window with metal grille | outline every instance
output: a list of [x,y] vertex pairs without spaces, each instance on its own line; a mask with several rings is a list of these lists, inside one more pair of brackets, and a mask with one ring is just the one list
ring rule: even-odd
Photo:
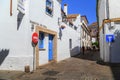
[[51,0],[46,0],[46,14],[51,15],[49,16],[53,16],[53,1]]

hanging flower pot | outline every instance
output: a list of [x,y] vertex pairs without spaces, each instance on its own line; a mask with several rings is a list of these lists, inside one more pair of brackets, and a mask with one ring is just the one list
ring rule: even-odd
[[66,27],[63,25],[61,25],[61,29],[64,29]]

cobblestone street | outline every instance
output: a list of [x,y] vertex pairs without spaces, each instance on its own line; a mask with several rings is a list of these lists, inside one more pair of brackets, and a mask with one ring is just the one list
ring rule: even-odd
[[75,57],[70,58],[66,60],[62,61],[59,63],[52,63],[48,65],[41,67],[36,71],[33,73],[27,73],[22,76],[20,76],[15,80],[119,80],[120,70],[120,69],[119,65],[114,66],[110,67],[109,65],[101,65],[96,63],[96,60],[100,58],[98,57],[99,53],[98,52],[94,52],[92,51],[91,53],[89,52],[84,55],[79,55]]
[[43,66],[38,69],[33,73],[28,73],[12,71],[0,71],[0,80],[120,80],[120,65],[118,64],[104,64],[106,63],[102,64],[98,64],[99,56],[99,52],[95,51],[90,51],[92,52],[87,52],[83,55],[78,55],[74,57],[67,59],[58,63],[53,63]]
[[0,74],[0,80],[120,80],[120,9],[120,0],[0,0],[0,8],[1,12],[0,19]]

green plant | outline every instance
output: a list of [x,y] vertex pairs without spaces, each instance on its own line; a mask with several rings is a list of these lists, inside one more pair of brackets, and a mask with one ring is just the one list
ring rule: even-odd
[[95,42],[91,44],[94,45],[97,47],[99,47],[99,45],[98,41]]

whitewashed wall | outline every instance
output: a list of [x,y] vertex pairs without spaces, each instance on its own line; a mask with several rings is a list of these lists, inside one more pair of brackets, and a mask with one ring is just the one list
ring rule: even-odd
[[[57,32],[58,33],[57,36],[58,34],[57,53],[57,61],[63,60],[67,58],[70,58],[71,54],[70,53],[69,44],[69,40],[70,38],[73,39],[72,47],[74,48],[79,46],[80,44],[81,43],[77,42],[79,37],[77,37],[81,34],[79,33],[73,29],[68,27],[66,24],[66,28],[60,31],[62,31],[62,36],[60,41],[59,37],[60,38],[59,36],[60,30],[58,23],[58,18],[61,18],[61,5],[57,0],[53,0],[54,5],[53,10],[53,15],[52,17],[46,14],[45,10],[46,6],[45,0],[35,1],[33,1],[31,0],[30,5],[34,5],[35,6],[30,6],[30,20],[32,20],[47,27],[47,29],[49,29]],[[43,59],[43,57],[47,58],[48,56],[48,51],[46,50],[44,51],[40,51],[39,57],[40,55],[40,60],[39,60],[41,65],[46,64],[48,61],[48,59]],[[76,49],[73,55],[76,55],[74,54],[79,53],[80,50],[77,47],[77,51]],[[80,23],[79,21],[78,25]],[[48,42],[45,43],[48,44]]]
[[[29,0],[31,1],[27,0],[25,7],[25,14],[22,19],[21,23],[19,27],[17,25],[17,16],[19,13],[19,11],[17,9],[17,0],[14,0],[13,3],[13,14],[11,17],[9,13],[10,12],[9,7],[10,2],[8,1],[2,1],[4,0],[0,1],[0,8],[1,12],[0,19],[0,38],[1,36],[0,43],[0,55],[1,59],[0,64],[0,70],[17,70],[24,71],[24,67],[27,65],[29,65],[31,71],[33,68],[33,48],[31,44],[31,37],[34,30],[32,32],[31,27],[30,21],[34,21],[35,22],[43,25],[47,27],[47,29],[49,29],[58,32],[58,36],[59,34],[59,29],[58,22],[58,18],[61,17],[61,7],[60,3],[57,2],[57,0],[53,0],[54,2],[54,8],[53,17],[46,15],[45,10],[45,0]],[[75,39],[73,41],[73,48],[79,46],[79,41],[78,39],[79,33],[78,33],[74,30],[73,29],[68,27],[69,28],[65,28],[62,32],[63,32],[62,40],[59,39],[59,35],[58,38],[58,46],[57,44],[58,49],[57,59],[58,61],[63,60],[70,57],[70,52],[68,44],[69,44],[69,38]],[[48,61],[48,52],[46,49],[46,51],[39,55],[39,62],[42,64],[46,64]],[[46,43],[48,42],[47,39],[48,38],[46,35]],[[78,47],[75,51],[79,51]],[[46,46],[47,48],[47,45]],[[44,53],[46,54],[43,54]]]
[[[98,11],[99,19],[99,27],[103,26],[102,25],[103,20],[106,18],[106,0],[100,0],[102,1],[98,1],[100,2],[99,5]],[[102,28],[99,34],[100,34],[100,41],[99,39],[100,45],[100,56],[103,61],[104,57],[104,52],[105,54],[104,49],[104,37],[103,30]]]
[[115,23],[114,27],[115,25],[115,28],[112,32],[111,30],[111,34],[113,31],[114,37],[115,35],[115,40],[114,41],[111,45],[111,50],[110,48],[111,54],[110,52],[111,56],[111,59],[110,57],[111,62],[120,63],[120,53],[119,55],[120,49],[120,44],[119,46],[120,42],[120,22],[116,23]]
[[[29,19],[28,15],[29,17],[28,11],[29,13],[29,7],[27,4],[25,8],[26,9],[26,13],[23,17],[21,24],[18,28],[17,25],[17,17],[18,13],[17,8],[17,0],[14,0],[13,3],[13,12],[12,10],[13,15],[11,17],[9,13],[10,13],[9,6],[10,6],[10,2],[9,1],[11,0],[6,1],[2,0],[0,2],[0,8],[1,12],[0,17],[0,38],[1,36],[0,43],[0,57],[3,57],[1,58],[0,59],[2,60],[0,65],[0,69],[3,70],[20,70],[24,71],[24,67],[27,65],[30,65],[32,70],[32,54],[33,50],[32,52],[31,39],[31,34],[29,34],[30,32]],[[29,3],[29,1],[26,2]]]
[[83,19],[82,23],[83,27],[81,27],[80,32],[81,30],[80,36],[81,34],[80,38],[81,36],[81,47],[84,46],[85,48],[90,47],[91,47],[91,38],[89,34],[87,33],[90,32],[86,29],[87,27],[87,25]]
[[[48,29],[58,32],[59,30],[58,22],[58,18],[62,17],[61,16],[61,5],[57,0],[53,0],[53,16],[50,16],[46,14],[46,9],[45,11],[46,7],[46,0],[34,0],[36,1],[31,0],[30,3],[31,7],[30,5],[30,20],[31,20],[43,26],[44,26]],[[48,63],[48,35],[46,35],[45,38],[45,46],[44,44],[45,48],[44,49],[46,50],[40,50],[39,53],[39,65],[43,65]]]
[[[108,29],[110,25],[111,24],[105,24],[104,27],[104,33],[103,35],[103,30],[100,31],[100,45],[101,51],[100,49],[101,57],[105,62],[113,62],[117,63],[120,62],[119,52],[120,48],[119,50],[119,46],[118,44],[120,43],[119,38],[120,27],[119,29],[120,24],[119,21],[118,23],[114,23],[114,29],[110,30],[111,29]],[[119,16],[120,10],[119,12],[120,4],[119,6],[120,1],[116,0],[109,0],[109,12],[110,16],[109,17],[110,19],[115,18],[119,18],[120,16],[120,14]],[[101,0],[100,3],[101,1],[99,9],[99,23],[100,25],[98,26],[102,26],[102,21],[107,18],[105,17],[109,14],[106,14],[106,0]],[[113,42],[109,45],[110,44],[106,42],[106,35],[107,35],[109,34],[113,34],[115,37],[115,41]]]
[[[63,60],[66,58],[68,58],[72,56],[77,55],[80,51],[80,33],[77,32],[77,31],[70,27],[66,25],[66,28],[62,30],[62,35],[61,40],[58,40],[58,56],[57,54],[58,61]],[[72,49],[69,48],[69,39],[72,39]],[[71,50],[71,54],[70,52]]]
[[119,11],[120,7],[120,0],[109,0],[109,6],[110,14],[110,18],[119,18],[120,16],[120,9]]
[[79,14],[74,22],[73,21],[74,24],[77,28],[77,32],[81,33],[80,32],[81,26],[81,15]]
[[106,61],[117,63],[119,63],[120,62],[120,58],[119,55],[120,57],[119,51],[120,53],[120,45],[119,47],[120,41],[120,22],[118,23],[119,22],[116,23],[115,21],[114,26],[115,28],[111,30],[108,29],[109,25],[106,25],[105,29],[105,33],[106,35],[110,34],[115,36],[115,38],[114,42],[112,42],[109,46],[109,43],[105,42],[106,46],[105,45],[106,50],[105,48],[106,55],[105,59],[106,57]]

